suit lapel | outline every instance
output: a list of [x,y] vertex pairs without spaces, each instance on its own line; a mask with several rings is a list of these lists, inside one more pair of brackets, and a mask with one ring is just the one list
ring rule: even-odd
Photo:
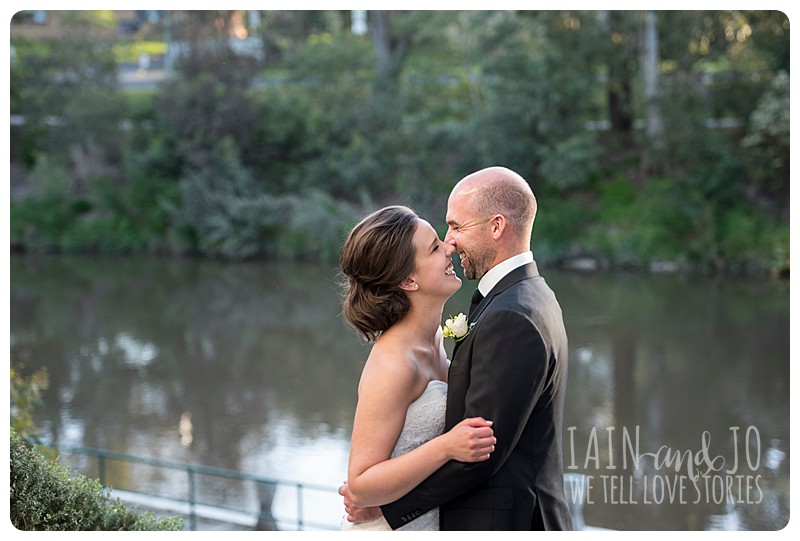
[[469,323],[477,323],[481,315],[485,309],[491,302],[494,297],[518,282],[525,279],[539,276],[537,264],[534,261],[517,268],[513,270],[500,280],[484,299],[477,305]]
[[[468,324],[473,325],[478,323],[480,316],[495,296],[522,280],[539,276],[537,264],[534,261],[517,268],[513,270],[500,280],[490,292],[478,303],[468,321]],[[454,360],[457,351],[463,342],[471,338],[468,337],[454,345],[453,356]]]

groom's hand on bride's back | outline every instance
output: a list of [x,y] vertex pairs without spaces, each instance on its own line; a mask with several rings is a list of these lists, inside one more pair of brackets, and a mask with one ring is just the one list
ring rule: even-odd
[[354,505],[350,498],[349,489],[346,482],[339,487],[338,493],[343,497],[345,509],[347,513],[347,519],[349,522],[356,523],[368,522],[377,519],[383,515],[379,507],[360,508]]

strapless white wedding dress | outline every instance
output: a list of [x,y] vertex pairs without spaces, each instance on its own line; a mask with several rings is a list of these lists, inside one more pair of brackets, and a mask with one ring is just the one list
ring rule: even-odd
[[[444,430],[447,387],[447,383],[435,380],[429,382],[425,390],[408,408],[403,428],[391,456],[396,457],[411,451],[420,445],[441,434]],[[402,531],[427,531],[439,529],[439,511],[437,507],[398,529]],[[342,530],[357,531],[380,531],[391,530],[389,524],[383,517],[366,523],[352,524],[344,517],[342,521]]]

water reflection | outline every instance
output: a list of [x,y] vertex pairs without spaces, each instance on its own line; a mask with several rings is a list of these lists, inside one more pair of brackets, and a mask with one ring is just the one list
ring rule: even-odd
[[[114,260],[74,257],[15,257],[12,262],[12,363],[24,362],[29,370],[47,366],[52,381],[39,422],[48,438],[62,445],[80,445],[169,460],[184,461],[264,475],[337,486],[346,467],[348,430],[355,404],[355,388],[365,347],[337,320],[338,299],[329,277],[312,268],[249,264],[235,265],[187,260],[170,261]],[[162,483],[157,471],[113,471],[108,473],[116,486],[128,486],[133,477],[147,490]],[[325,447],[326,439],[338,442],[337,449],[325,449],[326,470],[297,463],[295,449]],[[179,427],[183,414],[191,414],[191,446]],[[248,496],[231,493],[232,505]],[[209,499],[219,494],[218,488],[205,491]]]
[[[779,529],[789,520],[788,461],[761,461],[754,470],[745,461],[745,435],[751,426],[750,451],[785,458],[789,448],[789,302],[785,284],[730,280],[703,280],[678,276],[605,275],[555,275],[549,280],[561,298],[571,343],[570,390],[565,427],[573,427],[576,470],[588,475],[595,485],[594,504],[585,506],[586,523],[618,529],[712,529],[734,526],[738,529]],[[675,455],[706,450],[710,460],[720,457],[711,467],[704,462],[695,466],[693,474],[707,474],[692,483],[689,457],[679,469],[664,461],[667,449]],[[626,468],[619,462],[626,454],[624,431],[639,431],[639,454],[663,452]],[[738,427],[738,441],[733,439],[732,427]],[[748,484],[759,486],[748,491]]]
[[[11,258],[11,362],[25,365],[24,373],[46,366],[51,384],[38,420],[46,438],[62,445],[80,445],[335,486],[344,478],[358,376],[368,349],[338,317],[339,302],[331,268],[264,263],[228,264],[210,261],[16,255]],[[624,529],[780,529],[789,519],[789,303],[785,283],[705,280],[671,276],[565,274],[551,271],[545,273],[564,309],[571,350],[564,461],[595,483],[583,517],[588,525]],[[677,450],[700,450],[704,431],[711,436],[710,451],[725,458],[725,470],[732,468],[735,446],[739,451],[738,475],[759,476],[760,503],[714,498],[644,504],[644,497],[655,497],[653,480],[672,481],[665,467],[644,456],[639,469],[621,468],[626,449],[622,434],[638,428],[640,452],[655,453],[662,445]],[[158,472],[119,466],[114,483],[137,483],[141,489],[177,490]],[[201,497],[249,507],[259,496],[224,486],[206,486]],[[746,467],[745,436],[748,426],[758,429],[761,457],[755,472]],[[464,311],[475,283],[467,282],[445,307],[446,314]],[[337,522],[341,507],[322,503],[320,513]],[[731,438],[731,426],[740,426],[736,446]]]

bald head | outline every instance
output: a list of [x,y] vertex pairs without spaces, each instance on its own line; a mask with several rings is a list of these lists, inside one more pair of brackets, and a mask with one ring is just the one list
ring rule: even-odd
[[471,207],[477,215],[486,216],[501,214],[506,218],[512,236],[517,239],[529,243],[537,207],[536,200],[530,187],[523,177],[508,168],[497,166],[493,166],[480,170],[465,177],[456,184],[451,193],[451,197],[467,198]]
[[526,182],[519,174],[507,168],[499,166],[494,166],[483,169],[466,176],[457,183],[453,191],[464,189],[464,190],[475,189],[482,186],[515,185],[519,187],[527,186]]

